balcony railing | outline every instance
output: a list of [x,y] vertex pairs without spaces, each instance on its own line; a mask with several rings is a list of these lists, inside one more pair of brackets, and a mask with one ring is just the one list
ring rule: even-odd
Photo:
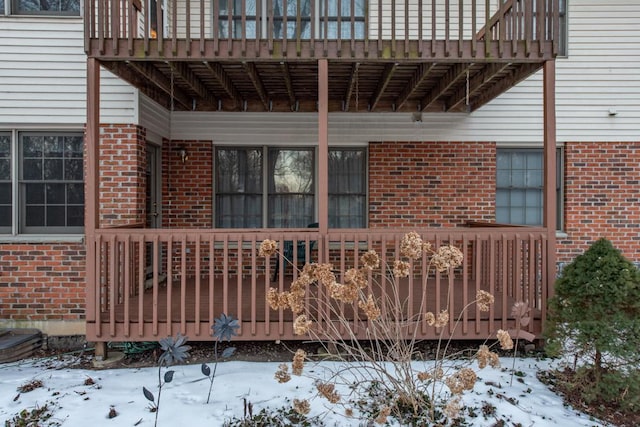
[[[271,310],[264,300],[270,287],[286,290],[299,271],[281,257],[258,257],[259,244],[266,238],[277,240],[282,250],[286,241],[302,248],[302,252],[293,251],[290,262],[301,267],[301,253],[307,261],[332,263],[339,281],[343,280],[342,273],[361,264],[360,257],[366,250],[375,249],[381,256],[381,266],[369,274],[369,290],[379,296],[391,293],[394,279],[391,273],[394,259],[400,259],[399,246],[403,231],[381,230],[334,230],[323,236],[316,230],[217,230],[97,229],[95,240],[86,243],[95,247],[96,258],[87,260],[88,268],[95,272],[96,282],[89,284],[87,299],[87,339],[99,341],[126,340],[153,340],[180,332],[196,340],[208,340],[213,319],[224,312],[238,317],[242,326],[238,340],[302,339],[294,334],[291,312]],[[427,311],[436,313],[447,308],[452,316],[443,334],[463,339],[485,339],[498,328],[507,329],[515,325],[511,313],[512,304],[519,301],[527,302],[532,309],[532,321],[527,329],[539,336],[545,311],[549,281],[547,274],[547,230],[538,228],[456,228],[445,230],[421,230],[422,237],[436,247],[446,244],[456,245],[464,254],[463,264],[450,274],[429,270],[426,256],[412,262],[413,274],[398,283],[399,297],[403,300],[407,319]],[[489,313],[481,313],[474,305],[462,315],[459,326],[454,321],[480,290],[491,292],[496,300]],[[344,304],[343,308],[359,337],[366,338],[367,321],[355,305]],[[305,309],[320,321],[331,321],[331,316],[317,303],[322,287],[314,286],[316,300],[309,298]],[[441,332],[423,322],[415,325],[421,338],[436,339]]]
[[402,58],[413,59],[438,57],[449,58],[489,58],[533,55],[549,58],[555,55],[558,30],[558,0],[249,0],[240,2],[223,0],[96,0],[87,3],[85,10],[85,44],[87,52],[92,56],[127,57],[161,56],[167,58],[192,58],[285,57]]

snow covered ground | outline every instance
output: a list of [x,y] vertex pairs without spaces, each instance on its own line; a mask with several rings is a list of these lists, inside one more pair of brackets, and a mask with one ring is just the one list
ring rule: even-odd
[[[66,427],[107,426],[152,426],[156,415],[148,410],[150,402],[144,398],[142,390],[143,385],[157,396],[158,368],[87,370],[70,368],[68,363],[39,360],[28,360],[0,365],[0,423],[11,419],[23,409],[29,410],[46,404],[54,412],[50,422],[56,422]],[[334,367],[331,362],[307,363],[303,376],[292,376],[291,381],[282,384],[273,379],[279,363],[229,361],[218,364],[211,401],[206,404],[209,382],[201,372],[201,365],[184,365],[171,367],[175,372],[173,380],[162,388],[158,425],[187,427],[206,426],[222,426],[226,420],[243,416],[245,401],[252,403],[254,415],[264,408],[291,407],[293,399],[309,399],[312,408],[309,416],[320,415],[327,426],[354,426],[367,425],[365,420],[345,417],[344,408],[333,405],[318,395],[310,376],[317,378],[326,375],[324,369]],[[464,394],[463,405],[476,407],[477,418],[467,418],[471,426],[490,426],[503,419],[508,426],[599,426],[606,425],[563,404],[562,400],[536,378],[537,371],[550,369],[557,362],[524,358],[516,360],[516,370],[522,372],[510,386],[512,359],[501,359],[502,369],[485,368],[481,370],[475,369],[479,378],[473,390]],[[43,385],[29,392],[19,393],[17,388],[39,379]],[[481,408],[487,404],[495,406],[495,415],[484,417]]]

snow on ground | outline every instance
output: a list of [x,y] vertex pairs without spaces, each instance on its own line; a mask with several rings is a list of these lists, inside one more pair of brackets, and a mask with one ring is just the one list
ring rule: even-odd
[[[49,403],[55,410],[52,419],[66,427],[107,426],[153,426],[155,415],[148,410],[149,403],[143,395],[142,386],[146,387],[157,396],[158,368],[143,368],[88,370],[70,368],[62,364],[45,363],[41,360],[29,360],[0,365],[0,422],[11,419],[23,409],[29,409]],[[208,426],[222,426],[225,420],[243,416],[244,400],[253,404],[253,413],[257,414],[262,408],[290,407],[293,398],[311,400],[311,415],[321,415],[327,426],[352,426],[367,425],[363,420],[344,418],[343,409],[333,406],[317,395],[312,378],[305,376],[293,376],[288,383],[280,384],[273,378],[279,363],[228,361],[218,365],[210,403],[206,404],[209,382],[201,372],[200,365],[184,365],[171,367],[176,372],[173,381],[165,385],[162,390],[158,425],[187,427]],[[503,369],[486,368],[477,372],[479,379],[473,391],[465,393],[463,403],[476,407],[478,416],[467,420],[473,426],[491,426],[499,419],[506,421],[506,425],[539,426],[601,426],[606,425],[563,404],[562,399],[536,379],[536,371],[551,369],[555,362],[547,360],[516,359],[516,370],[524,375],[515,378],[510,386],[513,359],[502,358]],[[306,363],[304,372],[317,378],[322,376],[325,368],[336,367],[332,362]],[[17,388],[34,380],[41,380],[44,386],[25,393],[18,393]],[[496,417],[483,417],[481,409],[485,401],[496,407]],[[107,417],[112,407],[118,414],[113,418]]]

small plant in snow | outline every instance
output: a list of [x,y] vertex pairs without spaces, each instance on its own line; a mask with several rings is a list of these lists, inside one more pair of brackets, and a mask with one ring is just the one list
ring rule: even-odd
[[[207,399],[207,403],[209,403],[213,384],[219,359],[218,352],[218,342],[222,340],[230,341],[232,337],[237,335],[237,330],[240,326],[239,321],[232,316],[228,316],[224,313],[218,318],[216,318],[212,327],[212,335],[215,339],[214,348],[214,364],[213,373],[207,364],[203,363],[201,366],[201,372],[210,379],[210,386]],[[223,359],[227,358],[234,354],[236,347],[228,347],[222,351],[219,358]]]
[[158,397],[156,402],[154,394],[145,387],[143,387],[143,393],[146,399],[151,402],[151,411],[155,413],[155,421],[154,426],[157,426],[158,417],[162,387],[167,383],[171,383],[175,371],[171,370],[166,370],[162,376],[162,367],[167,368],[173,364],[183,362],[189,355],[190,346],[186,345],[188,338],[178,333],[175,339],[168,337],[160,340],[159,343],[163,351],[158,360]]

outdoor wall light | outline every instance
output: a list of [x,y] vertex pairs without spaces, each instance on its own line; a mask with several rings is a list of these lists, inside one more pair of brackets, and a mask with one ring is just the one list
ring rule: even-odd
[[189,154],[185,146],[180,146],[178,149],[181,161],[183,162],[181,163],[185,163],[188,159]]

